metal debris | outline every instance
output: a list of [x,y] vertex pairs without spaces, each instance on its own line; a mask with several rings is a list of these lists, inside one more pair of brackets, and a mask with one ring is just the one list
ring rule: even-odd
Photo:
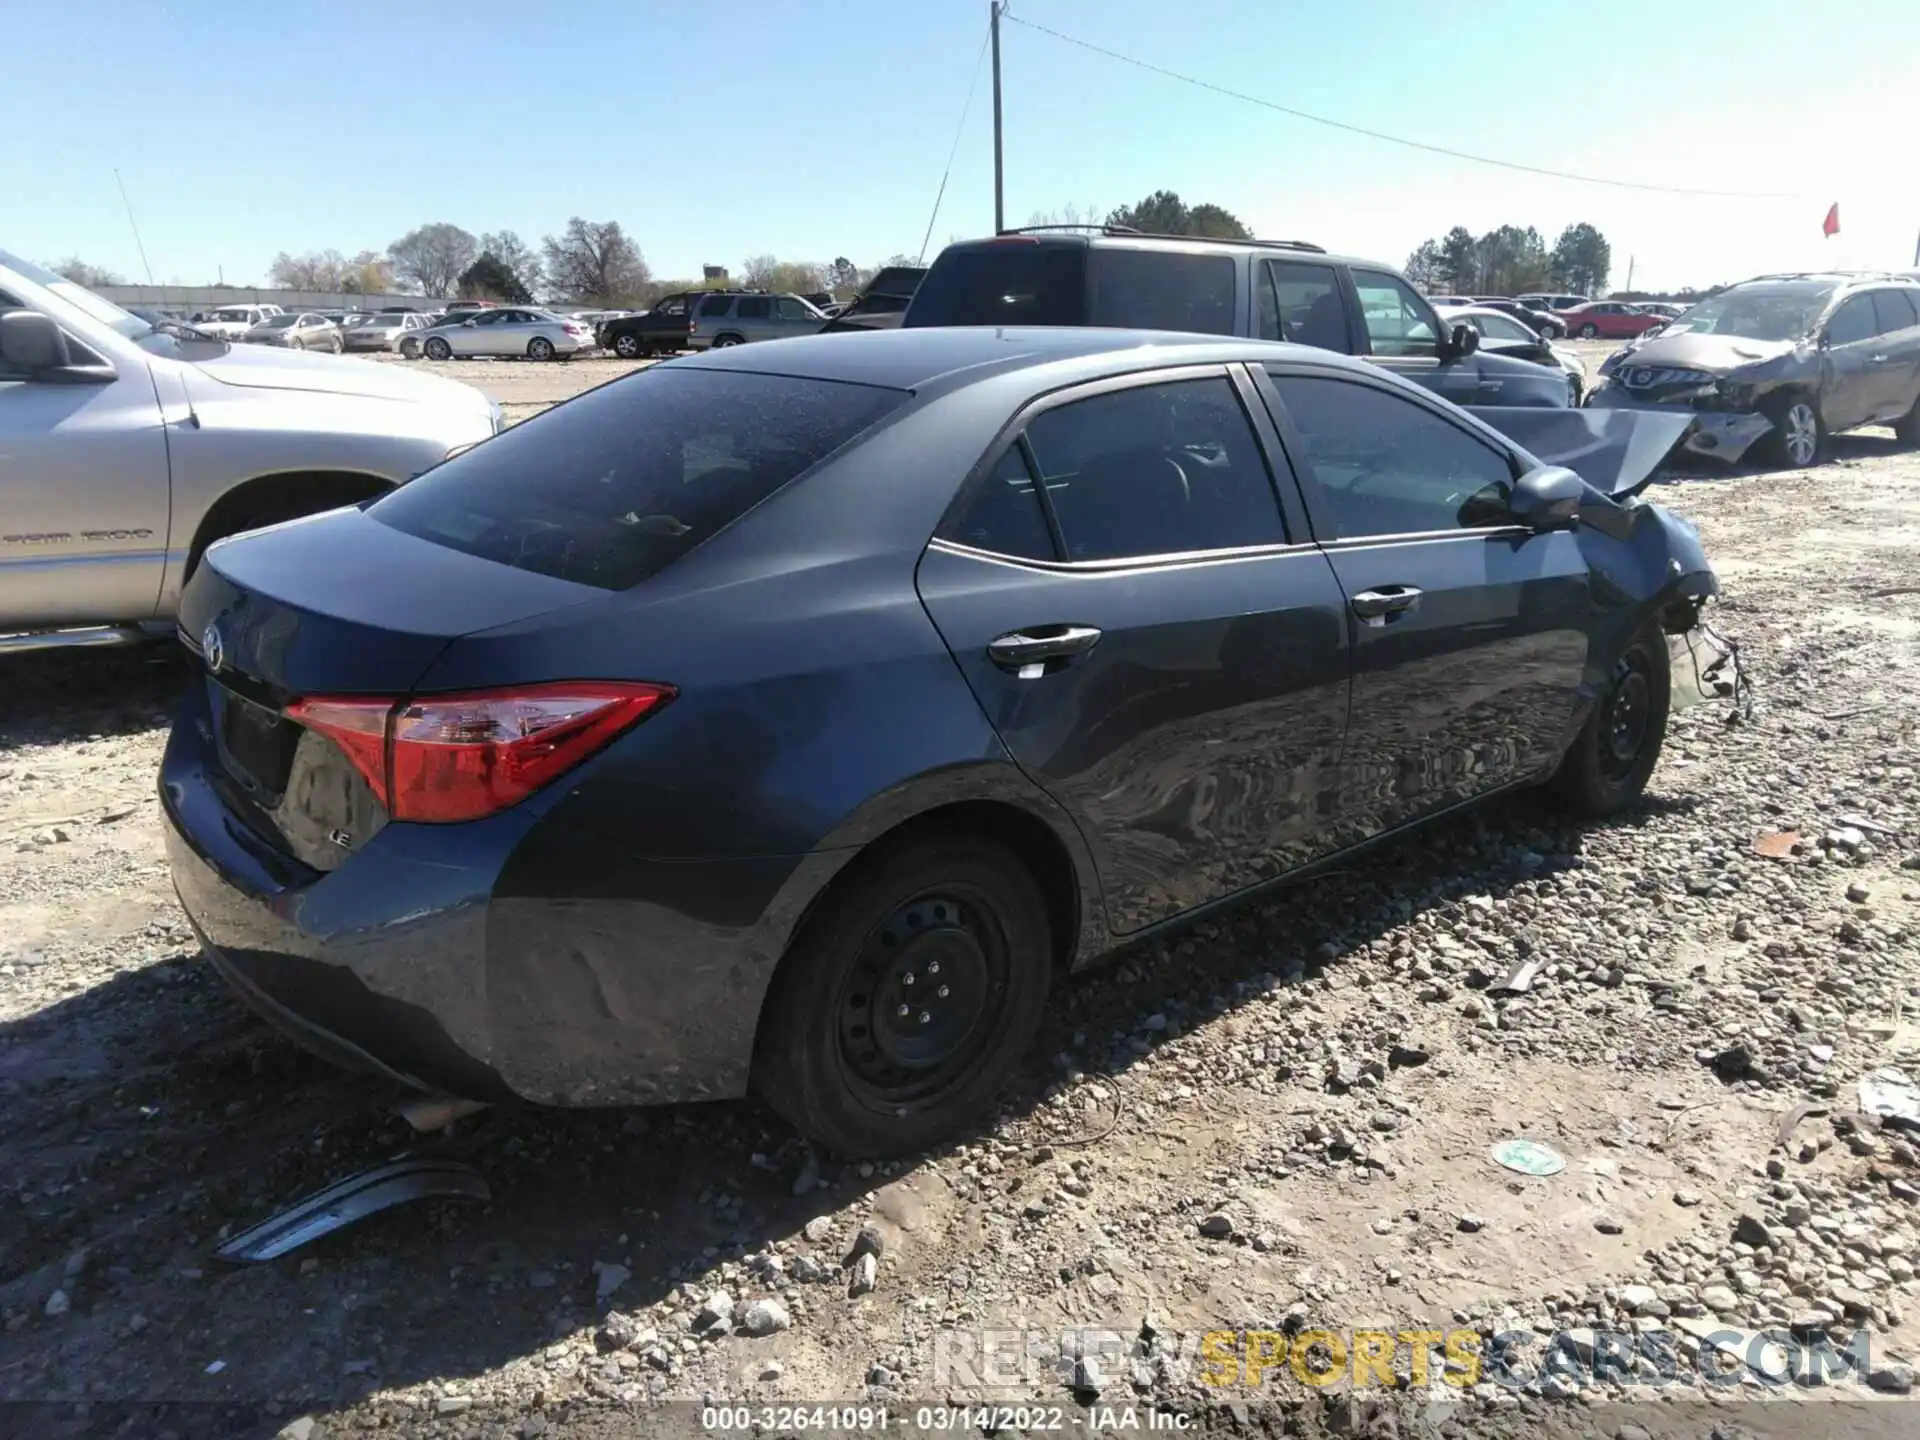
[[1497,1143],[1490,1148],[1491,1157],[1503,1167],[1518,1173],[1539,1177],[1555,1175],[1565,1170],[1567,1161],[1558,1151],[1543,1143],[1525,1139],[1514,1139]]
[[1869,1073],[1859,1081],[1859,1107],[1862,1114],[1876,1116],[1899,1125],[1920,1129],[1920,1086],[1898,1069],[1883,1068]]
[[1490,987],[1490,992],[1497,994],[1524,994],[1530,989],[1541,967],[1539,960],[1530,959],[1517,964],[1502,981]]
[[453,1160],[419,1157],[392,1162],[361,1172],[301,1200],[262,1223],[225,1242],[215,1253],[218,1259],[231,1263],[255,1263],[278,1258],[303,1244],[394,1206],[428,1198],[455,1198],[485,1202],[491,1198],[487,1183],[472,1166]]

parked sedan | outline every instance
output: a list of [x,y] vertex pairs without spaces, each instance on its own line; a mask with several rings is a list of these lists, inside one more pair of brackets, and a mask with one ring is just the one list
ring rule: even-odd
[[1441,320],[1449,325],[1466,324],[1481,336],[1481,350],[1489,353],[1509,355],[1560,370],[1567,378],[1570,404],[1577,406],[1582,402],[1587,387],[1587,372],[1584,363],[1569,349],[1555,346],[1520,320],[1501,310],[1474,305],[1456,308],[1436,307]]
[[399,349],[403,340],[426,328],[427,318],[411,312],[384,312],[359,317],[341,330],[344,348],[349,351],[393,351]]
[[1669,653],[1714,649],[1699,617],[1717,582],[1692,529],[1653,504],[1623,504],[1534,459],[1438,396],[1365,361],[1299,346],[1169,332],[978,327],[810,337],[677,360],[597,388],[436,467],[384,500],[214,545],[187,594],[182,631],[201,659],[165,752],[160,784],[172,876],[212,963],[256,1010],[323,1055],[454,1094],[587,1106],[726,1097],[754,1088],[821,1145],[848,1156],[915,1151],[987,1110],[1038,1031],[1051,981],[1116,949],[1495,793],[1544,782],[1575,812],[1606,815],[1634,802],[1658,759],[1670,709],[1707,689]]
[[1555,312],[1555,317],[1566,327],[1566,333],[1586,339],[1631,339],[1666,323],[1665,318],[1625,302],[1609,301],[1593,301]]
[[591,326],[541,310],[502,307],[453,311],[431,329],[400,339],[401,353],[411,358],[423,353],[429,359],[443,360],[457,356],[522,356],[539,361],[566,358],[597,347]]
[[340,328],[322,315],[314,312],[276,314],[265,318],[244,333],[240,338],[249,343],[273,345],[302,350],[321,350],[339,354],[344,347]]
[[1549,340],[1559,338],[1566,334],[1566,326],[1550,311],[1528,305],[1518,300],[1504,297],[1482,297],[1468,302],[1474,305],[1501,311],[1525,324],[1537,334]]

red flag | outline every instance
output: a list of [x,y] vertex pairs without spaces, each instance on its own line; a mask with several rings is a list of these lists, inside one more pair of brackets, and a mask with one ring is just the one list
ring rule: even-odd
[[1837,234],[1840,228],[1839,215],[1837,201],[1830,206],[1822,225],[1823,236],[1830,238]]

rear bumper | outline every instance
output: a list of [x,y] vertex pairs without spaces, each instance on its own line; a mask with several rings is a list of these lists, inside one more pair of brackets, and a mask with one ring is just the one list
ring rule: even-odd
[[745,1093],[761,1000],[793,920],[816,883],[806,857],[688,863],[652,862],[610,850],[605,835],[571,833],[527,804],[485,820],[452,826],[388,825],[332,872],[309,870],[259,837],[227,807],[209,773],[220,764],[205,724],[204,686],[195,685],[182,708],[163,760],[160,786],[168,860],[180,900],[212,963],[243,1002],[300,1045],[340,1065],[416,1087],[487,1100],[515,1098],[555,1105],[615,1105],[723,1098]]

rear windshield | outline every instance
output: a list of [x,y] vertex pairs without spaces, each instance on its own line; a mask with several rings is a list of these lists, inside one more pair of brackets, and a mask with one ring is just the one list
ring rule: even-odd
[[1086,325],[1086,246],[994,242],[984,246],[952,247],[941,253],[915,292],[903,323],[907,327],[977,325]]
[[905,324],[912,327],[940,325],[1089,325],[1224,334],[1234,334],[1236,261],[1231,255],[1072,245],[1001,243],[943,251],[913,297]]
[[413,481],[370,508],[371,516],[405,533],[498,563],[608,590],[628,589],[652,576],[751,509],[907,399],[907,392],[853,384],[665,366],[602,387],[504,433]]

